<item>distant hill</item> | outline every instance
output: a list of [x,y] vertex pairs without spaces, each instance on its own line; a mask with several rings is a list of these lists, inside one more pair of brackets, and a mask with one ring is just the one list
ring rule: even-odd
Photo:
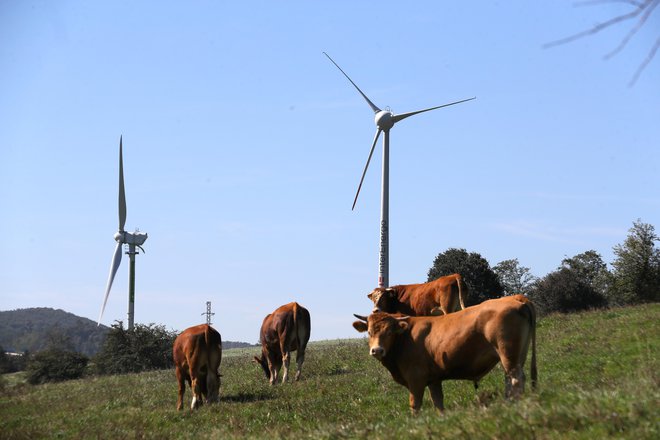
[[97,326],[97,323],[87,318],[80,317],[60,309],[44,308],[29,308],[9,311],[0,311],[0,345],[5,351],[22,352],[26,351],[33,352],[43,350],[47,345],[49,335],[59,333],[69,337],[75,350],[89,356],[96,354],[101,346],[109,327],[103,325]]
[[[110,327],[102,325],[98,326],[96,322],[59,309],[45,308],[28,308],[9,311],[0,311],[0,345],[6,352],[35,352],[45,349],[48,342],[49,335],[59,333],[69,337],[75,350],[88,356],[92,356],[98,352]],[[223,341],[223,349],[249,347],[255,345],[244,342]]]

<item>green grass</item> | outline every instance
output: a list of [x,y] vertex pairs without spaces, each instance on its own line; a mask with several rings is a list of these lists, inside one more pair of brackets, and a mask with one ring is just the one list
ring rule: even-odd
[[[435,411],[427,392],[421,413],[416,418],[409,414],[407,390],[395,383],[381,364],[368,356],[366,339],[323,341],[309,344],[302,382],[269,387],[260,368],[251,361],[258,348],[225,350],[222,368],[221,404],[203,407],[195,413],[175,410],[177,387],[173,370],[119,376],[97,377],[63,383],[30,386],[21,382],[19,375],[0,381],[0,437],[5,439],[66,438],[346,438],[390,438],[541,439],[660,438],[660,363],[658,359],[660,340],[660,304],[648,305],[569,315],[555,315],[539,319],[537,335],[539,376],[539,391],[533,392],[528,388],[523,398],[513,402],[503,400],[503,375],[499,366],[483,380],[477,394],[469,382],[449,381],[444,384],[446,412],[441,416]],[[190,393],[187,389],[186,401],[189,406]]]

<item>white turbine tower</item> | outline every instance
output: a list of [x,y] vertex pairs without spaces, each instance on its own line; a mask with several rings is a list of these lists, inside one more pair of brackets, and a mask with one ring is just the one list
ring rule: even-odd
[[381,205],[380,242],[378,287],[389,287],[389,131],[398,122],[410,116],[472,100],[477,97],[470,98],[416,111],[394,115],[389,109],[382,110],[373,103],[327,53],[323,52],[326,57],[336,66],[364,98],[375,114],[375,122],[377,129],[365,167],[357,190],[352,209],[354,209],[362,184],[379,136],[383,132],[382,182]]
[[131,233],[124,230],[126,218],[126,201],[124,185],[122,148],[122,137],[120,137],[119,164],[119,193],[118,200],[119,222],[119,231],[113,236],[117,243],[112,260],[103,303],[98,322],[100,324],[106,305],[114,278],[120,265],[122,256],[122,249],[124,244],[128,244],[128,253],[130,262],[129,267],[129,291],[128,314],[128,329],[132,331],[134,324],[135,273],[135,255],[138,254],[136,247],[144,251],[141,246],[147,239],[147,234],[138,232]]

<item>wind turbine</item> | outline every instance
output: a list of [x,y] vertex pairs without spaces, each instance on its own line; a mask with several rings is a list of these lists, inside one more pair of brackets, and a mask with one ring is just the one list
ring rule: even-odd
[[389,283],[389,131],[398,122],[413,115],[461,103],[475,99],[474,97],[429,108],[400,114],[394,114],[388,109],[382,110],[373,103],[327,53],[323,52],[326,57],[335,65],[364,98],[375,114],[375,122],[377,129],[366,164],[364,168],[352,207],[354,209],[367,170],[378,139],[382,131],[383,136],[382,177],[381,204],[380,239],[379,258],[379,266],[378,287],[388,287]]
[[124,185],[122,148],[122,138],[120,135],[119,164],[119,192],[118,201],[119,223],[119,230],[114,234],[114,238],[117,243],[111,264],[109,276],[107,282],[103,304],[97,325],[101,325],[100,324],[114,279],[120,265],[122,257],[122,249],[124,244],[128,244],[129,266],[129,291],[128,314],[128,329],[132,331],[134,324],[135,273],[135,257],[138,253],[136,247],[144,251],[141,246],[149,236],[145,233],[136,232],[132,233],[124,231],[124,227],[126,220],[126,201]]

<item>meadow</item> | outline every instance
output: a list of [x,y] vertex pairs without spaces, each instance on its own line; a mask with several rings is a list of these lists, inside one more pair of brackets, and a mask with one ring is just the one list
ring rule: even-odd
[[[4,439],[66,438],[310,438],[318,439],[369,438],[564,439],[568,438],[587,439],[614,438],[660,439],[660,364],[658,357],[660,346],[660,304],[637,306],[539,318],[537,334],[539,387],[534,393],[528,385],[524,396],[515,402],[503,399],[503,375],[499,366],[483,379],[477,392],[468,381],[444,382],[446,412],[441,415],[434,409],[427,391],[419,416],[410,415],[407,390],[393,381],[384,367],[368,355],[367,342],[356,333],[356,339],[313,342],[309,344],[301,381],[271,387],[258,366],[250,361],[258,349],[232,349],[223,351],[221,401],[218,405],[207,405],[195,412],[175,410],[177,388],[173,369],[136,374],[87,378],[69,382],[32,386],[22,383],[19,376],[2,377],[0,384],[0,437]],[[186,389],[186,406],[192,394]]]

